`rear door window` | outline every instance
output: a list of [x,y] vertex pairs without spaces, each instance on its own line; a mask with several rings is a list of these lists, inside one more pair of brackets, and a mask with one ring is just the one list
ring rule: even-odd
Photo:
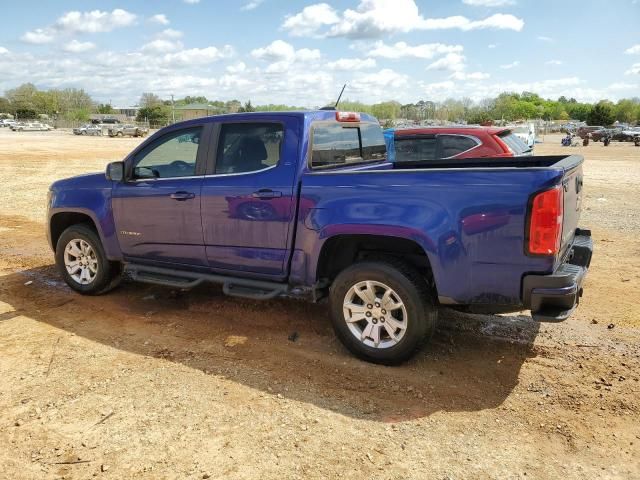
[[435,136],[428,136],[430,137],[409,138],[395,137],[395,156],[396,162],[427,161],[436,159],[437,142]]
[[318,168],[354,164],[365,162],[385,160],[386,156],[386,147],[382,130],[380,126],[374,123],[366,124],[345,125],[338,123],[319,123],[313,127],[312,168]]
[[222,125],[219,142],[215,170],[215,174],[233,174],[255,172],[276,166],[280,159],[281,146],[284,136],[284,130],[283,125],[275,123],[230,123]]
[[438,135],[438,141],[440,144],[440,156],[443,158],[450,158],[461,154],[477,146],[479,143],[472,138],[460,135]]

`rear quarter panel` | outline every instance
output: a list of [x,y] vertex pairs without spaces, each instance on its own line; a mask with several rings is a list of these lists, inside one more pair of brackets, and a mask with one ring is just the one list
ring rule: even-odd
[[520,303],[521,275],[530,272],[551,272],[554,259],[525,256],[524,244],[527,206],[531,193],[556,185],[562,177],[562,170],[494,168],[490,170],[449,169],[445,170],[364,170],[357,172],[312,172],[303,174],[296,240],[291,277],[292,283],[314,284],[317,280],[317,261],[324,243],[333,236],[344,234],[370,234],[412,239],[421,246],[430,260],[440,300],[449,303],[486,303],[515,305]]

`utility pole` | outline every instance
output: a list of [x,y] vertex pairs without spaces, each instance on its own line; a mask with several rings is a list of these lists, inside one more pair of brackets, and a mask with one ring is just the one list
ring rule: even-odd
[[172,123],[175,124],[175,112],[174,95],[172,94],[171,93],[172,111]]

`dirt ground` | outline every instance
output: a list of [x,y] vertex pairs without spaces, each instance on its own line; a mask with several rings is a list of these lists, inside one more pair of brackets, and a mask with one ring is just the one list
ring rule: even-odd
[[94,478],[177,479],[223,478],[304,479],[457,479],[640,478],[640,149],[626,143],[562,149],[559,136],[547,136],[537,154],[584,154],[586,198],[581,225],[592,228],[597,247],[581,305],[572,319],[560,324],[535,324],[528,315],[476,316],[442,310],[440,325],[432,345],[407,364],[394,368],[371,365],[352,358],[333,336],[324,307],[283,299],[263,303],[227,298],[216,287],[205,287],[186,293],[129,282],[104,297],[80,297],[65,286],[54,271],[44,232],[46,187],[57,178],[104,169],[106,162],[122,158],[140,139],[76,137],[65,131],[19,134],[0,129],[0,446],[0,479]]

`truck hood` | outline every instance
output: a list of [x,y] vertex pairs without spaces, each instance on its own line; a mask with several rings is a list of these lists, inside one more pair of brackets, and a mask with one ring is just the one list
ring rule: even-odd
[[93,173],[91,174],[86,174],[72,177],[56,181],[50,186],[50,190],[54,191],[58,191],[70,189],[76,190],[79,189],[98,189],[109,188],[113,185],[111,181],[107,180],[104,173]]

